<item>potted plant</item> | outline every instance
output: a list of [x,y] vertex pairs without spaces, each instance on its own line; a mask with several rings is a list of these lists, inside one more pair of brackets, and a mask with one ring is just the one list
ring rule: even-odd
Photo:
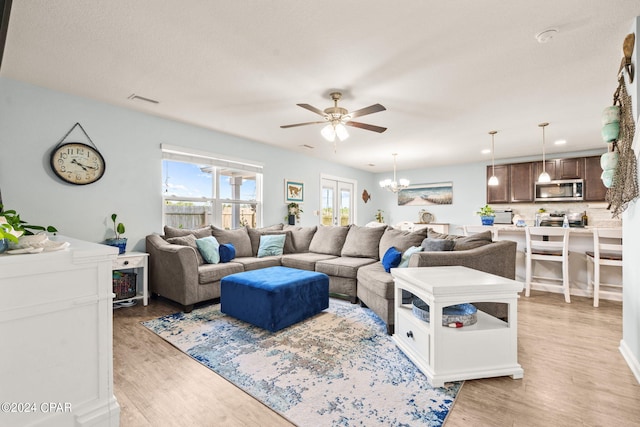
[[288,204],[288,214],[289,215],[285,216],[285,220],[288,220],[288,224],[291,225],[295,225],[296,221],[300,221],[300,215],[303,211],[300,207],[298,203],[292,202]]
[[125,233],[125,227],[123,223],[116,223],[117,215],[114,213],[110,216],[113,223],[115,238],[106,239],[105,242],[107,245],[117,247],[119,250],[119,254],[123,254],[126,250],[127,238],[121,237],[121,235]]
[[0,204],[0,253],[3,253],[8,247],[9,242],[18,243],[18,238],[23,235],[31,235],[36,234],[33,232],[40,232],[44,231],[52,233],[56,233],[58,231],[55,227],[51,226],[46,227],[37,225],[32,225],[21,219],[20,215],[14,210],[4,210],[4,206]]
[[375,213],[375,218],[378,223],[384,223],[384,219],[383,212],[385,212],[379,209],[378,208],[376,215]]
[[476,214],[481,216],[482,225],[491,226],[493,225],[495,216],[495,212],[493,208],[487,204],[485,206],[479,209],[480,210],[476,212]]

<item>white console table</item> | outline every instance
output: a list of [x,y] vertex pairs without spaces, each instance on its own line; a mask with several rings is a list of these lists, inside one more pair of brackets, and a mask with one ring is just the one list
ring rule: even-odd
[[124,301],[142,300],[144,306],[148,306],[148,278],[147,274],[149,253],[131,251],[120,254],[113,262],[113,270],[130,270],[136,273],[136,296],[119,300],[114,300],[114,304]]
[[[517,362],[517,304],[518,294],[523,288],[523,283],[460,266],[419,268],[397,268],[391,270],[395,283],[395,333],[393,337],[397,345],[429,379],[435,387],[443,386],[444,382],[509,375],[514,379],[523,378],[523,370]],[[476,324],[453,329],[442,325],[442,308],[468,302],[498,302],[509,304],[508,323],[478,310]],[[422,321],[412,314],[412,304],[402,304],[402,290],[408,291],[429,305],[429,322]]]
[[118,250],[114,247],[58,236],[50,239],[70,242],[70,247],[60,251],[18,255],[0,254],[0,336],[2,340],[0,355],[0,403],[4,405],[0,414],[0,426],[69,426],[118,427],[120,409],[113,390],[112,275],[112,263],[116,258]]

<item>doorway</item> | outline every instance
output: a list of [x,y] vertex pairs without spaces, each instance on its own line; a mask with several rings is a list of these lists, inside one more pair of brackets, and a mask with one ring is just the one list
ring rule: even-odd
[[354,197],[357,181],[341,178],[321,175],[321,199],[320,203],[321,209],[320,224],[325,226],[334,225],[345,226],[354,223],[355,213],[355,208]]

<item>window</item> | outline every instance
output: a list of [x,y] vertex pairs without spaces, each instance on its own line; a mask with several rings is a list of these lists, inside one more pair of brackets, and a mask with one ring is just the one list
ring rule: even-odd
[[218,155],[162,144],[163,216],[164,225],[186,229],[197,228],[212,224],[225,229],[231,229],[243,226],[257,227],[261,225],[262,211],[262,165],[242,160],[225,158]]

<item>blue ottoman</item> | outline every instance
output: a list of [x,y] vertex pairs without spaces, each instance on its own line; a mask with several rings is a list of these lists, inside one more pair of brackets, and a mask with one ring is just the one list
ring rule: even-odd
[[241,320],[274,332],[301,321],[320,312],[329,307],[329,279],[327,274],[278,266],[228,275],[221,280],[221,312]]

